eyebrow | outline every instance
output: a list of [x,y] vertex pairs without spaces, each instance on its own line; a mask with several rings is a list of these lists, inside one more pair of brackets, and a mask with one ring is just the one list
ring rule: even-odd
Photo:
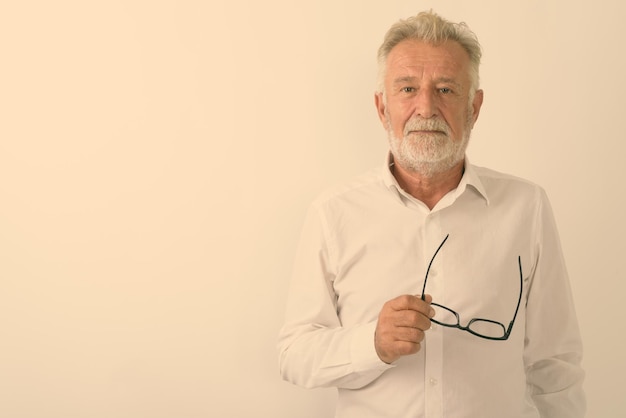
[[[400,77],[395,79],[393,82],[394,85],[417,81],[418,79],[417,77],[409,76],[403,76],[405,77]],[[446,77],[442,77],[435,80],[435,83],[445,83],[453,85],[458,87],[462,87],[460,83],[454,79]]]
[[405,77],[401,77],[394,79],[393,84],[402,84],[408,82],[416,81],[417,79],[416,77],[406,76]]

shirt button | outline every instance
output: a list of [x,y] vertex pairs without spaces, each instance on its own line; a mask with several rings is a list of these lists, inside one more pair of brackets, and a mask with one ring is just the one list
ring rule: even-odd
[[430,378],[429,380],[430,384],[434,386],[437,385],[438,382],[437,381],[435,378]]

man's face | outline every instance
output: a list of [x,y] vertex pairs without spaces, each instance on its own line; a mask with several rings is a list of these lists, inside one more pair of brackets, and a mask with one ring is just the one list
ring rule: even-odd
[[384,83],[385,94],[378,93],[375,98],[379,116],[389,135],[391,149],[396,162],[409,170],[428,176],[432,176],[450,169],[463,160],[471,131],[478,116],[482,100],[482,91],[477,91],[470,103],[471,82],[470,77],[470,63],[468,54],[457,42],[449,41],[437,46],[414,40],[405,40],[394,47],[388,56]]

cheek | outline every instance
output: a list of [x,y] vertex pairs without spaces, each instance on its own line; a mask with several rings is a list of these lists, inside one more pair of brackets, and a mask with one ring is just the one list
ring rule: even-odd
[[386,116],[387,116],[387,129],[393,131],[394,135],[400,138],[404,136],[404,127],[408,119],[405,118],[397,113],[392,113],[388,112]]
[[404,136],[404,127],[405,123],[400,120],[396,119],[391,125],[393,132],[396,136],[400,138]]
[[457,138],[461,136],[466,130],[471,129],[473,122],[473,116],[472,109],[463,108],[465,109],[459,109],[455,112],[449,112],[446,119],[449,127]]

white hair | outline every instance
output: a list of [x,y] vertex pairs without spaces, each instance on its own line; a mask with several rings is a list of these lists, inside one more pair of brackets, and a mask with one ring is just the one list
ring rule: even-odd
[[383,42],[378,51],[378,81],[377,92],[384,94],[384,81],[386,73],[386,64],[388,55],[395,46],[401,42],[408,39],[423,41],[433,45],[438,45],[449,40],[458,42],[469,55],[470,63],[470,77],[471,83],[470,98],[473,98],[474,94],[479,87],[479,67],[482,54],[480,45],[476,36],[465,23],[454,23],[446,20],[429,10],[400,21],[391,26],[386,34]]

